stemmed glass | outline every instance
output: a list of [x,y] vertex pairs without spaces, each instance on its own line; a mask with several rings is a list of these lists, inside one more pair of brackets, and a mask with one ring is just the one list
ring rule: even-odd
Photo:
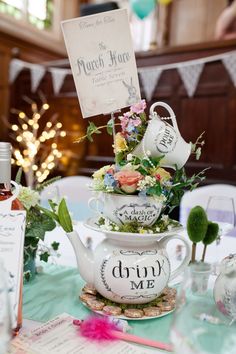
[[219,312],[213,298],[212,289],[208,286],[211,284],[210,279],[211,268],[209,264],[199,262],[188,267],[184,277],[183,283],[177,298],[177,306],[171,327],[171,340],[173,344],[175,354],[235,354],[236,342],[236,324]]
[[219,237],[217,240],[217,245],[220,241],[220,238],[234,228],[235,222],[235,212],[234,199],[229,197],[219,196],[212,196],[210,197],[209,197],[206,209],[207,216],[210,221],[217,222],[219,225],[220,230]]
[[9,297],[8,288],[6,278],[6,272],[0,260],[0,354],[6,354],[10,340],[11,336],[11,325],[10,314]]

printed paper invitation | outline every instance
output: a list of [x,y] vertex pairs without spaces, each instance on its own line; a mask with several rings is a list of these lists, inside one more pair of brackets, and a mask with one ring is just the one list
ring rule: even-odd
[[23,274],[22,275],[23,267],[23,251],[25,230],[26,212],[24,211],[11,211],[8,213],[0,212],[0,258],[3,263],[7,276],[7,283],[10,300],[12,310],[12,328],[16,328],[16,324],[18,309],[18,305],[20,290],[21,283]]
[[122,9],[74,19],[62,22],[62,27],[67,50],[83,117],[85,118],[96,115],[108,113],[131,105],[140,101],[140,91],[136,63],[133,48],[128,18],[128,14],[126,10]]

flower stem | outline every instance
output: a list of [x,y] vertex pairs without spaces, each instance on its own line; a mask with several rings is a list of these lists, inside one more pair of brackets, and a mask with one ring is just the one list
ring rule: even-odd
[[[85,136],[79,137],[76,141],[75,139],[75,143],[79,143],[81,142],[88,137],[88,134],[83,135]],[[96,130],[94,130],[93,134],[97,131],[99,131],[101,129],[107,128],[107,125],[103,125],[103,126],[96,127]],[[120,126],[121,124],[119,123],[115,123],[114,126]]]

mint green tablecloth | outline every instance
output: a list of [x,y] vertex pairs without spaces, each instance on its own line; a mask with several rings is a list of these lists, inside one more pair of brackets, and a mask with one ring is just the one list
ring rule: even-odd
[[[84,284],[84,282],[78,273],[77,269],[55,265],[45,265],[43,273],[37,275],[35,279],[24,285],[23,300],[23,318],[44,322],[49,320],[59,314],[64,312],[81,319],[85,318],[90,312],[81,302],[78,297]],[[129,322],[133,329],[133,333],[140,336],[161,341],[169,342],[169,330],[173,314],[168,315],[158,319],[154,319],[137,321],[129,321]]]

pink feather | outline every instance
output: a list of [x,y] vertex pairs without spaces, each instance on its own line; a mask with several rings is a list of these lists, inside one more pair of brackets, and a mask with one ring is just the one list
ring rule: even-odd
[[116,338],[114,334],[112,332],[113,330],[117,331],[118,327],[114,324],[109,322],[107,318],[105,317],[98,317],[90,316],[90,317],[83,321],[80,325],[80,334],[85,337],[98,340],[98,341],[111,340],[115,340]]
[[168,351],[174,350],[170,344],[151,340],[150,339],[142,338],[132,334],[126,333],[121,332],[117,326],[109,321],[107,317],[97,317],[91,316],[83,321],[77,320],[73,320],[73,324],[79,327],[79,333],[83,336],[95,340],[100,341],[113,340],[118,339],[136,343],[139,344],[161,349]]

